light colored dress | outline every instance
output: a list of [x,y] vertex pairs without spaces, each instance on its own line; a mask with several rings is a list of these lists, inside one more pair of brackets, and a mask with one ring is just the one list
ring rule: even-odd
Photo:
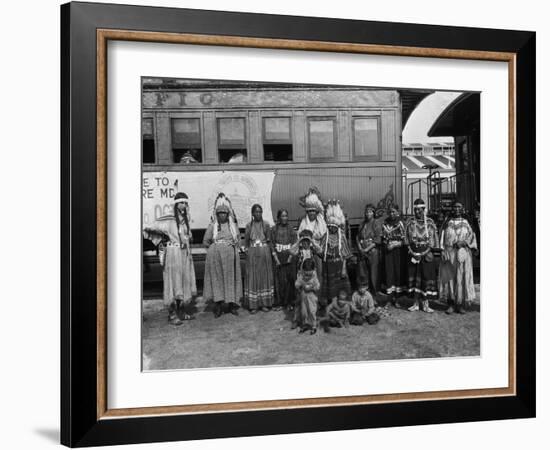
[[161,263],[163,266],[163,297],[164,303],[167,307],[176,300],[190,301],[197,292],[194,266],[191,252],[190,243],[191,232],[187,225],[183,222],[178,226],[175,217],[167,217],[159,219],[146,227],[143,232],[144,237],[150,240],[156,245],[163,241],[165,246],[164,255],[161,259]]
[[[320,288],[320,283],[314,270],[309,275],[302,271],[299,271],[295,285],[297,290],[299,303],[297,306],[295,314],[294,321],[303,326],[307,325],[312,328],[316,328],[317,324],[317,320],[318,298],[317,294]],[[296,314],[298,310],[300,314]]]
[[[473,276],[472,254],[472,250],[477,248],[477,240],[475,234],[467,220],[463,218],[451,218],[447,223],[442,231],[440,243],[443,250],[442,257],[445,261],[449,261],[453,265],[455,272],[455,278],[449,281],[440,283],[440,298],[448,300],[454,300],[458,306],[465,302],[471,302],[475,300],[475,292]],[[467,247],[457,248],[453,246],[459,242],[467,243]]]
[[[242,296],[242,287],[241,270],[238,243],[238,238],[231,230],[229,222],[222,224],[212,223],[208,226],[203,240],[203,244],[208,247],[205,266],[204,290],[203,295],[205,300],[212,300],[215,302],[224,301],[230,303],[238,303]],[[219,227],[214,233],[214,226]]]

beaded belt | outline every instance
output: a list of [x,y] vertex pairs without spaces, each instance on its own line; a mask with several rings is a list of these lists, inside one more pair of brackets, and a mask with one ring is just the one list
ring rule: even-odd
[[230,245],[234,245],[232,241],[226,240],[217,240],[213,243],[217,244]]
[[181,248],[183,249],[188,247],[188,244],[186,243],[177,243],[169,242],[164,245],[167,247],[174,247]]
[[429,246],[428,248],[420,252],[415,252],[411,249],[409,247],[409,252],[412,256],[416,258],[420,258],[425,255],[430,251],[430,250]]
[[276,244],[275,247],[277,252],[281,252],[286,250],[290,250],[291,246],[291,244]]
[[261,242],[255,242],[250,245],[252,247],[262,247],[267,246],[267,243]]

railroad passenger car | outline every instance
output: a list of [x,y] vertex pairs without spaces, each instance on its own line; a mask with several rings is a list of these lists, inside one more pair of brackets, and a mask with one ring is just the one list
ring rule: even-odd
[[[194,255],[198,263],[204,253],[200,243],[211,216],[214,198],[222,191],[232,200],[241,230],[250,219],[250,206],[259,202],[264,208],[264,219],[272,223],[279,208],[288,208],[291,222],[297,226],[304,212],[298,200],[313,186],[317,187],[325,200],[336,198],[341,200],[353,234],[361,221],[365,204],[372,203],[381,207],[393,202],[402,205],[401,132],[406,118],[428,91],[402,91],[397,89],[217,81],[159,79],[143,78],[142,83],[142,109],[143,225],[172,212],[172,197],[181,190],[190,196],[191,222],[195,244]],[[200,266],[196,275],[202,276]]]

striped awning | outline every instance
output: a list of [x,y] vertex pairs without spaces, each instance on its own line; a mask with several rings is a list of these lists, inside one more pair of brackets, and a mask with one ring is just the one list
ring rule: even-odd
[[440,155],[426,155],[420,156],[406,155],[402,155],[402,165],[405,170],[410,171],[414,171],[423,170],[423,166],[430,165],[437,166],[438,169],[449,170],[455,170],[455,160],[454,156]]

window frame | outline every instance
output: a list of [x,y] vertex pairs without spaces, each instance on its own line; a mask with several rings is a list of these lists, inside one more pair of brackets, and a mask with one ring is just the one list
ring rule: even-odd
[[[158,163],[158,152],[156,134],[156,130],[155,115],[142,115],[141,118],[141,160],[141,164],[145,166],[150,166],[154,165]],[[151,120],[152,126],[152,137],[154,148],[154,162],[144,162],[143,158],[144,156],[144,148],[143,143],[144,139],[143,126],[143,120]]]
[[[293,145],[292,115],[288,115],[280,116],[272,115],[261,116],[262,136],[262,145],[282,145],[289,144]],[[288,119],[289,127],[289,139],[267,139],[266,135],[266,131],[265,122],[266,119]]]
[[231,150],[242,149],[243,147],[235,144],[225,145],[221,145],[220,120],[227,119],[240,119],[244,120],[244,148],[246,152],[246,162],[238,163],[238,165],[250,164],[250,133],[249,129],[250,125],[249,120],[249,110],[229,111],[215,110],[215,124],[216,146],[216,157],[217,161],[216,164],[226,165],[230,164],[227,162],[223,162],[220,157],[220,150]]
[[[294,162],[294,153],[295,149],[294,142],[294,133],[293,128],[294,126],[292,113],[287,111],[283,112],[277,112],[273,111],[264,115],[262,114],[260,118],[261,134],[261,142],[262,162],[265,163],[275,163],[274,162],[286,164]],[[265,119],[288,119],[289,127],[289,139],[266,139],[266,134]],[[274,161],[265,159],[265,145],[290,145],[292,150],[291,159],[287,161]]]
[[243,146],[239,144],[221,144],[221,135],[220,128],[221,120],[228,120],[242,119],[244,122],[244,128],[243,126],[244,134],[244,146],[248,153],[249,148],[248,143],[248,116],[216,116],[216,126],[217,150],[224,149],[238,149],[243,148]]
[[[312,115],[306,117],[306,127],[307,149],[307,153],[308,161],[313,162],[336,162],[338,159],[338,140],[337,136],[338,130],[338,119],[337,115]],[[316,157],[312,156],[311,147],[311,122],[318,122],[320,121],[331,121],[333,125],[333,155],[330,157]]]
[[194,146],[175,146],[174,143],[175,132],[174,131],[174,125],[175,121],[182,120],[197,120],[199,124],[198,128],[198,132],[200,140],[199,144],[202,152],[203,147],[202,124],[202,118],[197,116],[191,117],[186,117],[170,116],[170,136],[171,148],[172,150],[177,149],[177,150],[188,149],[194,149],[198,147]]
[[[174,150],[186,150],[195,149],[199,148],[201,153],[201,160],[195,164],[204,164],[205,153],[204,142],[204,129],[203,131],[204,123],[202,114],[192,113],[193,114],[179,113],[173,113],[168,116],[170,124],[169,128],[170,132],[170,151],[172,162],[172,164],[180,164],[174,160]],[[193,146],[174,146],[174,120],[199,120],[199,127],[200,145],[199,147]]]
[[[352,157],[352,161],[382,161],[382,130],[381,117],[379,114],[373,115],[353,115],[351,118],[351,137]],[[376,155],[370,155],[366,156],[362,155],[358,155],[356,152],[356,131],[355,124],[356,120],[363,120],[365,119],[376,120],[377,126],[377,151]]]

